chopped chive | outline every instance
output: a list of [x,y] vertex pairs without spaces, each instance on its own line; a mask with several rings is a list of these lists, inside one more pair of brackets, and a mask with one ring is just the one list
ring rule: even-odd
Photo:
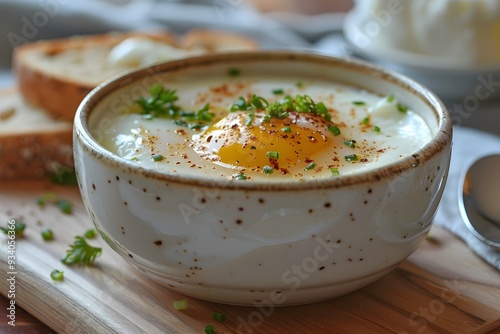
[[249,127],[251,126],[255,116],[254,112],[250,112],[247,117],[245,124],[248,128]]
[[358,158],[356,154],[350,154],[352,155],[347,155],[346,154],[345,159],[347,162],[351,162],[358,161]]
[[341,133],[340,128],[339,130],[338,126],[334,125],[330,125],[329,127],[328,125],[328,131],[335,135],[336,136],[340,135]]
[[316,104],[316,106],[318,110],[319,114],[323,115],[324,116],[328,114],[328,110],[325,105],[321,102],[320,102]]
[[67,200],[63,200],[65,199],[58,201],[57,205],[61,211],[62,212],[66,214],[71,214],[72,212],[72,203]]
[[225,318],[224,314],[217,312],[213,312],[212,316],[212,320],[213,319],[219,322],[224,322]]
[[339,169],[335,167],[330,169],[333,176],[339,176],[340,174]]
[[380,127],[376,126],[374,126],[374,131],[378,133],[381,131]]
[[356,141],[354,140],[344,140],[344,144],[349,147],[351,148],[355,148],[356,146]]
[[291,129],[288,125],[287,127],[284,127],[280,130],[283,132],[287,133],[291,133]]
[[366,102],[362,101],[354,101],[351,103],[357,106],[362,106],[366,105]]
[[270,115],[266,115],[263,117],[263,121],[269,123],[271,121],[271,117]]
[[95,238],[97,235],[97,233],[95,229],[91,229],[87,230],[84,234],[85,238],[90,239]]
[[57,203],[59,200],[59,198],[57,194],[53,192],[46,192],[37,198],[37,205],[41,207],[42,209],[48,203]]
[[247,176],[243,173],[241,172],[239,172],[233,175],[233,177],[237,180],[247,180]]
[[264,171],[262,172],[268,175],[272,174],[274,171],[274,169],[272,167],[268,166],[264,166],[262,171]]
[[362,122],[363,122],[364,125],[369,125],[370,121],[369,117],[365,117]]
[[309,171],[315,168],[316,164],[313,162],[312,162],[306,166],[304,170],[307,171]]
[[230,68],[228,71],[228,73],[231,77],[235,77],[240,75],[240,70],[236,68]]
[[188,301],[185,299],[181,300],[179,300],[173,301],[173,305],[174,309],[179,310],[184,310],[188,309]]
[[43,240],[48,241],[53,240],[53,231],[48,228],[46,228],[41,231],[41,235],[43,239]]
[[300,81],[297,81],[295,85],[297,86],[295,87],[302,88],[303,88],[304,84],[303,82],[299,80]]
[[388,95],[387,101],[390,102],[394,102],[395,101],[395,97],[392,93],[389,97]]
[[269,151],[265,154],[271,159],[279,159],[280,155],[281,154],[277,151]]
[[16,219],[16,220],[8,222],[7,227],[0,227],[0,231],[1,230],[7,235],[10,233],[8,232],[13,233],[10,231],[14,231],[14,235],[17,237],[24,237],[24,231],[26,227],[26,225],[19,220]]
[[152,156],[151,159],[156,162],[160,162],[166,159],[165,158],[163,155],[159,154]]
[[284,90],[282,89],[273,89],[272,92],[274,95],[279,95],[284,94]]
[[137,161],[135,162],[139,161],[139,158],[137,157],[133,157],[129,160],[133,161]]
[[209,324],[204,327],[204,333],[207,334],[216,334],[215,327],[212,325]]
[[63,281],[64,277],[64,272],[62,271],[57,270],[53,270],[50,275],[51,278],[55,281]]
[[402,113],[406,113],[408,111],[408,107],[400,103],[398,103],[397,106],[398,111],[400,111]]

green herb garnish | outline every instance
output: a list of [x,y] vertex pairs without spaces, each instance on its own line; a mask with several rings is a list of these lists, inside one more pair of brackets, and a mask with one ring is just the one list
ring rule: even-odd
[[138,157],[133,157],[129,160],[137,162],[140,161]]
[[281,154],[277,151],[269,151],[265,154],[271,159],[279,159],[280,155]]
[[370,123],[370,119],[369,117],[365,117],[362,122],[364,125],[369,125]]
[[353,162],[358,161],[358,158],[356,154],[350,154],[352,155],[347,155],[345,156],[345,160],[348,162]]
[[264,171],[262,172],[268,175],[272,174],[274,171],[274,169],[272,167],[268,166],[264,166],[262,171]]
[[72,203],[67,200],[62,199],[57,202],[57,206],[59,207],[60,211],[66,214],[71,214],[73,210],[73,207]]
[[4,227],[0,227],[0,231],[1,229],[7,236],[12,230],[16,237],[24,237],[24,231],[26,227],[26,225],[20,220],[15,219],[14,221],[10,220],[8,223],[6,228]]
[[204,333],[207,334],[216,334],[215,328],[214,326],[209,324],[204,327]]
[[284,94],[284,90],[282,89],[273,89],[272,92],[274,95],[280,95]]
[[162,154],[158,154],[153,156],[152,155],[151,160],[156,162],[160,162],[166,159],[165,158]]
[[330,169],[333,176],[339,176],[340,174],[339,169],[335,167]]
[[335,135],[336,136],[340,135],[341,133],[340,128],[339,130],[338,126],[334,125],[330,125],[329,127],[328,125],[328,131]]
[[65,264],[69,265],[80,264],[89,266],[93,264],[97,256],[101,254],[102,250],[101,248],[91,246],[86,242],[84,238],[80,236],[76,236],[74,242],[66,252],[66,254],[61,261]]
[[212,316],[212,320],[213,319],[219,322],[224,322],[225,318],[224,314],[217,312],[213,312]]
[[74,169],[63,165],[58,165],[53,173],[49,175],[49,179],[54,183],[67,186],[73,186],[77,185],[77,180],[76,173]]
[[309,171],[315,168],[316,164],[313,162],[310,163],[306,166],[304,170],[307,171]]
[[374,131],[378,133],[381,131],[380,127],[376,126],[374,126]]
[[354,140],[344,140],[344,144],[349,147],[351,148],[355,148],[356,146],[356,141]]
[[48,241],[53,240],[53,233],[51,229],[47,228],[46,228],[41,231],[41,235],[43,240]]
[[228,70],[228,74],[232,77],[235,77],[240,75],[240,73],[241,73],[239,69],[235,68],[231,68]]
[[290,133],[292,132],[290,127],[288,125],[287,127],[283,127],[281,130],[281,131],[286,133]]
[[398,111],[402,113],[406,113],[408,111],[408,107],[400,103],[398,103],[397,106]]
[[388,95],[387,101],[390,102],[390,103],[395,101],[395,97],[392,93],[389,97]]
[[54,270],[50,273],[50,277],[55,281],[63,281],[64,279],[64,271]]
[[176,120],[175,125],[184,126],[194,129],[201,129],[207,126],[206,122],[211,122],[215,114],[210,112],[210,105],[206,104],[199,110],[197,112],[184,110],[179,106],[174,103],[178,100],[178,96],[175,90],[167,89],[161,85],[155,85],[150,90],[150,97],[142,97],[137,100],[136,103],[140,108],[140,112],[145,119],[162,118],[167,118]]
[[247,180],[247,176],[243,173],[241,172],[239,172],[233,175],[233,177],[237,180]]
[[85,238],[90,239],[92,239],[96,237],[97,235],[97,233],[95,229],[88,229],[84,234]]
[[66,214],[71,214],[73,209],[73,206],[71,202],[67,200],[59,198],[59,196],[55,193],[51,192],[47,192],[38,197],[37,198],[37,205],[43,208],[45,207],[47,203],[50,203],[56,205],[61,211],[62,212]]
[[358,106],[362,106],[366,105],[366,102],[362,101],[353,101],[352,104]]
[[295,86],[299,88],[303,88],[304,87],[304,83],[303,82],[299,80],[299,82],[298,80],[295,84]]
[[174,309],[179,310],[184,310],[188,309],[188,301],[185,299],[181,300],[179,300],[173,301],[173,305]]

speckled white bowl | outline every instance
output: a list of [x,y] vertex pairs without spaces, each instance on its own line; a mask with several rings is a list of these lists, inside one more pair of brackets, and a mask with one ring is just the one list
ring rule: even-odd
[[[418,84],[406,78],[365,63],[315,55],[286,52],[257,52],[206,56],[170,62],[133,72],[107,82],[95,89],[82,103],[75,118],[74,137],[74,156],[81,193],[90,216],[103,237],[114,250],[153,279],[183,294],[217,302],[246,305],[260,304],[287,305],[319,301],[341,295],[366,285],[385,275],[416,250],[429,229],[444,188],[450,161],[452,126],[446,109],[434,95]],[[168,83],[170,73],[194,68],[202,74],[218,75],[233,66],[257,73],[296,73],[298,77],[307,75],[357,86],[384,95],[394,94],[422,116],[430,127],[433,138],[424,148],[397,162],[371,171],[319,181],[273,184],[262,182],[238,182],[185,175],[169,175],[153,170],[147,170],[104,149],[96,140],[107,127],[105,112],[132,102],[138,91],[145,92],[157,79]]]

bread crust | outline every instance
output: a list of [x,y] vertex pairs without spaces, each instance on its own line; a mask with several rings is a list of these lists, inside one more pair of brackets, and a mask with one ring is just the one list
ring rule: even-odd
[[254,39],[241,35],[222,31],[205,29],[194,29],[185,33],[181,38],[179,43],[180,47],[188,50],[197,49],[204,49],[210,52],[215,52],[223,50],[229,50],[233,49],[244,50],[254,50],[258,48],[258,44]]
[[68,50],[73,50],[100,45],[113,46],[130,37],[144,37],[173,45],[177,44],[175,36],[167,32],[155,33],[130,32],[132,33],[113,33],[102,35],[76,36],[70,38],[42,41],[22,45],[14,50],[13,61],[13,69],[17,78],[18,88],[24,99],[33,105],[43,109],[57,118],[72,121],[79,104],[83,99],[96,85],[76,81],[44,71],[34,66],[33,62],[27,60],[29,54],[36,53],[46,56],[55,55]]
[[[66,127],[56,126],[52,129],[39,130],[34,123],[32,129],[23,131],[19,133],[0,133],[0,180],[19,178],[28,178],[41,177],[55,172],[62,166],[73,167],[72,142],[72,128],[69,122]],[[21,108],[21,99],[16,89],[10,88],[0,90],[0,115],[4,115],[0,122],[7,122],[14,109]],[[25,122],[31,122],[27,118]]]

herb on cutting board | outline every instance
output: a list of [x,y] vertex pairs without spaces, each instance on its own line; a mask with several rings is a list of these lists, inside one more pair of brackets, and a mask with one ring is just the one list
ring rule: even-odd
[[89,245],[82,236],[76,236],[74,242],[66,252],[66,254],[61,261],[65,264],[70,265],[78,264],[90,266],[95,262],[96,257],[102,253],[102,248],[96,247]]
[[17,237],[24,237],[24,231],[26,227],[26,226],[21,220],[17,219],[13,219],[8,221],[8,223],[7,227],[0,227],[0,231],[1,229],[6,235],[10,235],[14,234]]

